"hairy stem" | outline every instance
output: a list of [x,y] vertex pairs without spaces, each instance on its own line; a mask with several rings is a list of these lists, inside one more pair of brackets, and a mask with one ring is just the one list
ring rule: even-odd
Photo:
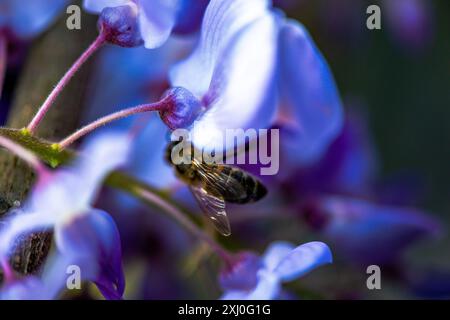
[[[52,84],[57,83],[63,74],[92,42],[97,37],[96,24],[97,20],[95,16],[82,12],[83,31],[77,32],[68,30],[66,26],[66,18],[64,14],[57,23],[40,37],[33,41],[29,49],[13,93],[13,97],[8,113],[7,126],[13,128],[21,128],[26,127],[44,99],[52,89]],[[87,90],[86,85],[92,69],[91,58],[76,75],[74,79],[64,90],[35,132],[40,138],[56,141],[73,132],[79,125],[79,121],[85,107],[84,103]],[[17,203],[23,201],[34,183],[36,175],[35,171],[26,163],[10,153],[2,149],[0,153],[0,226],[4,215]],[[9,262],[13,269],[20,274],[33,274],[37,272],[44,261],[50,249],[51,243],[51,233],[45,232],[38,232],[24,238]],[[16,131],[14,135],[21,137],[21,141],[34,141],[34,137],[28,136]],[[76,0],[75,3],[81,6],[81,0]],[[6,135],[11,140],[17,141]],[[43,146],[39,144],[38,149]]]
[[36,129],[51,107],[54,103],[56,99],[59,95],[76,73],[87,60],[106,42],[104,34],[100,33],[94,41],[88,48],[76,61],[69,69],[49,95],[27,127],[27,129],[30,133],[34,133]]
[[82,137],[99,128],[107,124],[117,120],[141,113],[153,111],[158,111],[164,109],[167,105],[167,98],[160,101],[152,104],[146,104],[133,107],[116,112],[101,118],[89,124],[78,130],[66,138],[61,141],[58,145],[61,150],[66,148]]

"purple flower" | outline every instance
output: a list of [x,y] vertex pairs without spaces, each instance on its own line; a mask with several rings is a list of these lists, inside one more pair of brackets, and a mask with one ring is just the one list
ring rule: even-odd
[[85,9],[91,12],[100,13],[100,25],[109,28],[118,34],[121,38],[111,42],[124,46],[135,46],[139,45],[143,42],[146,48],[152,49],[160,46],[166,42],[173,30],[183,31],[187,32],[195,30],[196,24],[201,18],[208,1],[200,0],[193,1],[189,0],[85,0],[84,5]]
[[[122,267],[120,237],[117,227],[114,221],[108,213],[98,210],[93,209],[90,214],[81,216],[73,220],[65,229],[60,231],[59,243],[57,243],[59,250],[65,255],[69,256],[72,260],[72,264],[78,265],[85,274],[86,279],[92,279],[106,299],[121,299],[125,286],[124,277]],[[87,271],[94,260],[97,264],[89,274]]]
[[363,119],[353,113],[348,118],[341,135],[333,142],[329,149],[316,165],[297,169],[290,167],[285,176],[289,176],[285,186],[297,203],[301,218],[335,246],[337,252],[351,262],[357,264],[388,264],[396,261],[404,250],[419,240],[436,233],[439,229],[438,223],[427,213],[411,207],[404,195],[406,192],[390,193],[391,197],[398,195],[401,199],[390,199],[389,204],[385,200],[386,196],[380,194],[376,177],[377,169],[375,151]]
[[33,276],[26,277],[26,278],[9,283],[5,284],[0,290],[0,300],[44,300],[54,298],[47,296],[47,292],[43,293],[43,285],[42,281],[38,278]]
[[[61,292],[65,289],[67,285],[68,271],[70,267],[75,265],[80,266],[78,261],[67,255],[58,252],[49,257],[41,276],[24,276],[21,278],[8,279],[0,290],[0,300],[49,300],[56,299]],[[94,270],[93,268],[85,268],[85,266],[81,265],[82,269],[81,275],[83,279],[87,279],[93,274]]]
[[284,242],[276,242],[271,244],[263,256],[259,257],[250,253],[244,253],[240,255],[234,265],[230,268],[222,272],[220,276],[220,282],[225,292],[221,299],[233,299],[262,300],[275,299],[279,298],[282,292],[281,285],[284,282],[290,282],[300,277],[318,267],[332,262],[332,255],[328,246],[321,242],[311,242],[295,247],[292,244]]
[[[317,157],[340,130],[342,109],[336,87],[330,71],[324,59],[301,24],[287,19],[270,7],[270,2],[265,0],[212,0],[209,5],[204,17],[200,42],[198,47],[189,58],[175,66],[171,71],[171,84],[176,87],[183,87],[189,90],[202,101],[206,110],[192,128],[192,140],[197,147],[209,150],[216,150],[222,147],[223,131],[227,129],[269,128],[277,120],[277,113],[289,113],[295,124],[298,144],[303,152],[296,152],[306,159]],[[277,109],[278,105],[283,105],[284,109]],[[233,146],[229,143],[226,148]]]
[[2,0],[0,4],[0,30],[5,29],[16,37],[23,39],[27,39],[32,37],[43,31],[48,25],[54,21],[57,16],[68,4],[68,0],[23,0],[19,1],[15,0]]
[[413,208],[389,206],[355,198],[342,196],[324,196],[309,200],[304,203],[302,210],[307,221],[319,231],[329,241],[334,244],[339,251],[345,258],[354,263],[364,265],[377,264],[381,265],[394,262],[407,247],[421,239],[430,235],[435,234],[439,231],[439,225],[425,213]]
[[[38,180],[29,198],[21,209],[23,213],[13,214],[6,221],[0,233],[0,258],[7,259],[15,245],[18,238],[32,232],[53,228],[57,250],[56,266],[62,270],[61,264],[66,266],[74,264],[80,267],[83,278],[95,282],[106,298],[121,298],[124,288],[124,279],[121,263],[121,251],[120,240],[116,225],[110,216],[102,211],[92,208],[92,204],[95,199],[104,179],[110,171],[123,164],[127,158],[129,147],[131,143],[128,136],[110,133],[97,136],[88,143],[82,154],[73,165],[56,171],[40,173]],[[44,286],[56,296],[60,287],[65,284],[66,272],[62,273],[52,272],[43,280]],[[49,294],[43,289],[43,298],[47,298]]]
[[393,36],[397,41],[408,49],[419,50],[424,48],[431,42],[433,34],[433,6],[430,1],[422,0],[399,0],[395,1],[384,1],[384,5],[386,6],[387,17],[387,21]]
[[[88,112],[82,121],[86,124],[110,113],[131,106],[146,103],[159,98],[169,87],[167,79],[167,70],[176,60],[189,53],[193,45],[192,41],[172,38],[163,47],[152,50],[140,48],[125,49],[113,46],[105,48],[100,54],[94,76],[89,86],[93,89],[86,104]],[[144,114],[139,116],[142,120],[131,117],[112,123],[101,130],[107,130],[127,129],[136,121],[145,121],[145,127],[136,138],[127,168],[130,174],[137,176],[142,180],[155,186],[165,188],[177,181],[170,166],[166,162],[163,155],[167,145],[167,139],[168,129],[157,115]]]
[[302,25],[291,21],[282,28],[280,35],[280,43],[281,65],[280,71],[282,82],[281,86],[282,104],[278,124],[287,124],[291,130],[291,141],[284,144],[289,146],[289,159],[294,162],[301,163],[310,163],[320,157],[340,132],[343,124],[343,116],[341,103],[338,91],[331,72],[325,60]]
[[[289,159],[280,166],[282,171],[280,174],[283,178],[287,178],[288,184],[296,193],[304,195],[322,193],[340,193],[356,195],[372,194],[371,188],[378,170],[377,165],[377,156],[376,151],[372,143],[372,138],[368,132],[365,121],[362,116],[349,111],[343,128],[340,134],[331,144],[324,154],[315,164],[304,167],[294,163]],[[283,154],[288,154],[290,148],[282,149]],[[286,147],[285,143],[282,147]]]

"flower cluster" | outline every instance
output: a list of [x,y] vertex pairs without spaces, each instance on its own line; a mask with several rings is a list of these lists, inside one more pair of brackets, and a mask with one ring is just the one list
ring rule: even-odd
[[96,13],[100,14],[99,23],[100,28],[106,29],[109,36],[109,41],[118,45],[128,47],[137,46],[143,44],[150,49],[158,47],[165,43],[173,31],[188,33],[195,31],[204,11],[208,1],[202,0],[172,0],[168,1],[154,0],[84,0],[84,7],[90,12]]
[[281,283],[291,281],[322,265],[332,262],[332,255],[330,250],[326,244],[319,242],[312,242],[296,247],[289,243],[283,242],[276,242],[270,245],[270,246],[262,257],[246,252],[240,254],[233,265],[223,272],[220,276],[220,282],[225,291],[222,299],[226,299],[239,300],[243,299],[254,300],[261,300],[276,299],[282,297]]
[[[374,163],[374,148],[371,144],[364,119],[356,114],[350,114],[341,134],[333,143],[322,159],[315,166],[306,168],[291,168],[291,176],[285,183],[296,198],[296,205],[299,216],[315,230],[327,238],[344,257],[353,264],[364,265],[388,265],[397,262],[406,248],[419,240],[439,233],[439,223],[428,214],[413,207],[413,195],[407,197],[406,187],[402,187],[402,193],[395,192],[396,187],[394,183],[384,183],[384,187],[380,187],[381,183],[375,181],[376,163]],[[389,198],[385,198],[383,189],[389,190]]]
[[[419,240],[438,233],[441,225],[424,210],[417,210],[408,186],[379,180],[377,158],[364,120],[351,111],[345,116],[338,88],[327,62],[304,25],[286,15],[278,7],[293,8],[295,1],[239,0],[83,0],[83,9],[98,16],[98,36],[56,85],[26,128],[0,128],[0,146],[27,163],[34,170],[36,178],[27,197],[20,206],[12,208],[0,221],[0,299],[57,299],[66,293],[69,270],[80,270],[81,294],[92,297],[91,282],[106,299],[188,297],[206,290],[206,298],[235,299],[270,299],[303,298],[303,293],[296,286],[282,286],[336,260],[353,271],[374,263],[396,271],[406,249]],[[91,77],[80,128],[60,141],[46,141],[37,135],[37,129],[75,74],[94,53],[101,50]],[[249,149],[254,141],[281,155],[279,174],[268,177],[258,176],[251,165],[208,164],[198,162],[177,164],[170,161],[170,142],[176,129],[188,129],[194,148],[212,155]],[[68,3],[64,0],[28,0],[25,4],[7,0],[0,3],[0,73],[2,58],[2,40],[9,36],[27,40],[42,31]],[[29,236],[40,232],[52,232],[52,247],[47,258],[30,274],[18,274],[15,256]],[[391,15],[409,7],[416,21],[424,22],[420,1],[401,0],[387,6]],[[220,261],[215,284],[185,285],[187,274],[211,279],[210,252]],[[215,223],[233,227],[232,237],[218,239],[197,214],[202,212]],[[223,140],[226,131],[254,129],[259,134],[247,141]],[[279,130],[281,139],[278,144],[262,134],[270,129]],[[405,20],[391,21],[391,25],[404,29]],[[409,31],[400,34],[413,42],[415,38]],[[285,228],[264,219],[282,222],[288,220]],[[78,149],[77,142],[95,131]],[[337,269],[331,265],[321,271],[333,273]],[[268,246],[261,255],[254,249]],[[125,295],[125,279],[131,283]],[[305,244],[296,246],[284,240]]]
[[[51,172],[41,166],[38,172],[38,179],[31,194],[19,213],[13,214],[5,221],[0,234],[0,260],[7,264],[17,244],[17,240],[31,233],[51,229],[54,233],[56,248],[55,256],[42,280],[33,277],[22,280],[8,279],[2,296],[6,298],[20,299],[33,298],[48,299],[56,297],[64,287],[67,268],[72,265],[78,266],[82,271],[83,279],[95,282],[106,298],[121,299],[124,289],[124,277],[122,267],[120,237],[113,219],[105,212],[92,207],[102,182],[109,172],[125,163],[130,142],[127,136],[110,134],[98,136],[87,144],[83,151],[83,155],[71,166]],[[36,289],[25,289],[30,286]]]
[[203,23],[200,44],[190,57],[176,65],[171,71],[171,85],[187,88],[203,102],[207,111],[201,116],[192,130],[192,140],[196,146],[209,150],[220,148],[222,133],[225,129],[269,128],[288,116],[295,125],[296,139],[299,152],[291,152],[300,155],[301,160],[308,161],[318,157],[324,150],[340,130],[342,121],[342,109],[335,82],[326,62],[303,26],[295,21],[288,19],[271,7],[270,1],[253,0],[247,1],[242,0],[232,1],[211,1],[206,11]]

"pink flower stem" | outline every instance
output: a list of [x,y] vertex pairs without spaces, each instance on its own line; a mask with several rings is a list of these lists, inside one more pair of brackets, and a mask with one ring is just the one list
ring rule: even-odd
[[45,166],[44,166],[36,156],[18,144],[11,140],[0,136],[0,146],[1,146],[9,150],[17,156],[26,162],[40,175],[46,174],[47,170]]
[[36,114],[27,127],[27,129],[30,133],[34,133],[36,129],[62,91],[76,73],[87,60],[106,42],[105,35],[101,32],[91,45],[89,47],[78,59],[71,67],[66,73],[49,95]]
[[167,103],[168,99],[166,98],[155,103],[149,104],[140,105],[119,111],[106,116],[99,119],[89,124],[78,130],[57,144],[61,151],[66,148],[82,137],[95,130],[101,127],[114,121],[134,115],[146,112],[163,110],[168,104]]
[[8,44],[6,36],[2,33],[0,31],[0,99],[2,95],[4,80],[7,69],[7,50]]
[[189,219],[188,219],[184,213],[180,211],[177,207],[173,205],[159,196],[147,190],[140,190],[140,195],[146,200],[154,204],[162,209],[178,222],[190,232],[201,240],[207,243],[216,254],[223,259],[223,260],[228,266],[232,265],[233,261],[232,255],[212,238]]

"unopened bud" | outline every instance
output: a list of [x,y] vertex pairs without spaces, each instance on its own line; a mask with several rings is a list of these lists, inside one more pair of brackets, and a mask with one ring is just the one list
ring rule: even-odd
[[143,40],[141,37],[138,22],[137,6],[133,4],[114,7],[107,7],[102,11],[98,22],[100,30],[105,36],[106,40],[110,43],[124,47],[135,47],[143,44]]
[[203,106],[199,99],[196,98],[191,92],[184,88],[180,87],[175,87],[166,91],[163,97],[163,100],[167,100],[167,107],[161,110],[160,113],[161,118],[166,125],[172,130],[190,127],[203,111]]

